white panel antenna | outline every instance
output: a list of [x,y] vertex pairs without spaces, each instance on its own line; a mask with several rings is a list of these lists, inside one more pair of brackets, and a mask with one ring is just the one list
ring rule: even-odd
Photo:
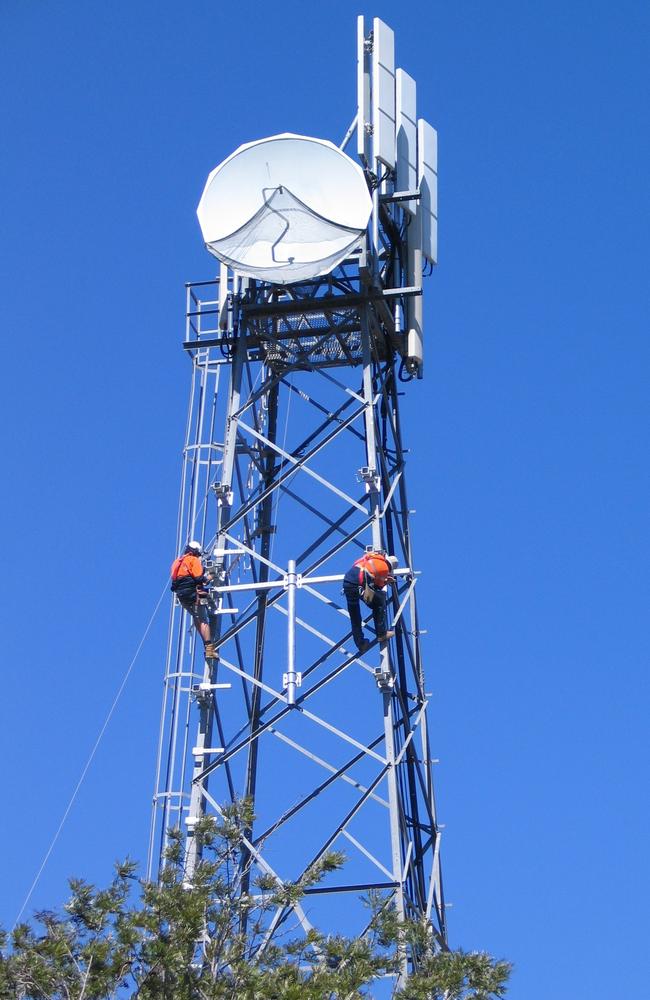
[[207,182],[197,212],[207,249],[240,275],[266,281],[286,284],[329,273],[360,243],[370,216],[372,204],[364,174],[360,166],[329,141],[286,133],[243,145],[211,172]]
[[[403,69],[397,69],[396,78],[396,191],[416,191],[418,184],[417,135],[416,83]],[[402,208],[412,216],[416,214],[417,204],[414,200],[402,203]]]
[[418,119],[418,182],[420,193],[419,213],[421,230],[420,235],[420,246],[425,257],[432,263],[437,263],[437,131],[423,119]]
[[370,55],[366,46],[364,18],[362,14],[357,17],[357,154],[369,165],[371,160],[371,134],[370,77]]
[[392,170],[395,166],[395,71],[394,32],[378,18],[373,20],[372,85],[372,107],[373,149],[375,158]]

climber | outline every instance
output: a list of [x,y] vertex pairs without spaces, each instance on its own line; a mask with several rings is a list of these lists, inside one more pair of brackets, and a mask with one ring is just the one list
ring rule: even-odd
[[202,548],[200,543],[193,540],[187,544],[182,555],[175,559],[171,568],[171,589],[176,595],[181,605],[191,616],[194,624],[204,642],[206,659],[214,659],[217,655],[212,639],[210,610],[212,606],[212,600],[204,585],[215,576],[212,572],[205,572],[201,559]]
[[376,638],[381,642],[385,642],[394,636],[394,631],[387,630],[386,617],[386,597],[385,588],[387,584],[396,582],[391,572],[399,565],[396,556],[388,556],[380,551],[370,551],[355,562],[345,575],[343,587],[351,623],[353,639],[360,653],[365,652],[371,644],[363,635],[360,605],[360,599],[372,609]]

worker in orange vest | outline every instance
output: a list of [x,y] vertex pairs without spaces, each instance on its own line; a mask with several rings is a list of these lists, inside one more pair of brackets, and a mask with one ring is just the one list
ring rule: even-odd
[[171,589],[176,595],[181,605],[190,615],[197,630],[203,639],[206,659],[214,659],[217,655],[211,632],[211,618],[210,611],[212,603],[209,593],[205,588],[206,583],[213,578],[213,573],[205,572],[201,559],[202,547],[200,543],[194,540],[189,542],[181,556],[174,560],[171,569]]
[[378,551],[370,551],[355,562],[345,575],[343,586],[352,628],[352,637],[360,653],[366,652],[371,643],[363,635],[360,605],[361,599],[372,609],[374,625],[378,641],[384,642],[393,637],[395,631],[387,630],[386,613],[386,597],[385,588],[387,584],[395,582],[392,573],[398,564],[397,558]]

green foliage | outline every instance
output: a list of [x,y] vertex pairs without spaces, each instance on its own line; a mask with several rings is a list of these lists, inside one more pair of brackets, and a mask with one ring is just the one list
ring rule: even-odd
[[276,908],[294,905],[304,890],[344,864],[343,855],[334,851],[320,858],[297,884],[282,883],[269,872],[251,878],[251,891],[241,891],[250,863],[243,834],[253,820],[250,803],[243,801],[226,810],[220,823],[205,819],[196,830],[203,843],[203,856],[189,886],[184,869],[183,840],[180,831],[171,831],[165,867],[159,884],[139,880],[131,859],[116,865],[111,885],[102,890],[78,878],[70,881],[71,896],[61,915],[46,911],[35,914],[35,926],[20,923],[9,936],[0,930],[0,1000],[241,1000],[346,1000],[372,996],[368,989],[377,977],[395,973],[408,953],[415,967],[399,997],[403,1000],[493,1000],[504,995],[510,967],[483,954],[441,951],[432,947],[430,927],[416,922],[400,924],[390,902],[376,895],[368,898],[371,916],[368,933],[358,940],[312,932],[293,938],[286,935],[266,940],[266,933]]

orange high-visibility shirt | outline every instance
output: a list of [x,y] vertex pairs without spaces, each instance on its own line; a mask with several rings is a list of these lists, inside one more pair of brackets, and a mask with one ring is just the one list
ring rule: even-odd
[[196,556],[189,554],[185,554],[174,560],[171,569],[171,577],[173,581],[186,577],[191,577],[195,579],[202,578],[204,572],[201,560]]
[[391,572],[391,566],[384,557],[376,553],[367,553],[353,564],[359,567],[359,584],[363,586],[363,575],[364,571],[369,574],[375,587],[379,589],[385,587]]

